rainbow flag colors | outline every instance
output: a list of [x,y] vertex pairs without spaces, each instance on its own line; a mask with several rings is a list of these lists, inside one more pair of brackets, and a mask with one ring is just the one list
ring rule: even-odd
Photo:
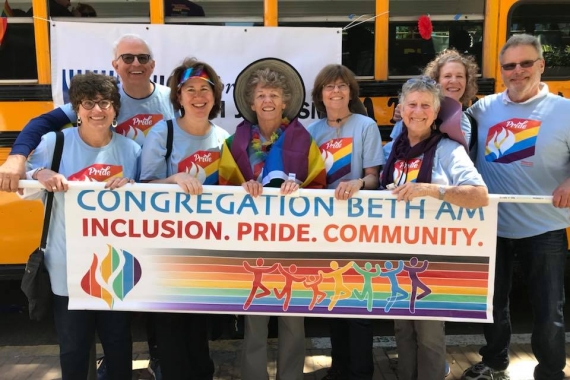
[[[336,260],[326,259],[279,258],[255,257],[249,258],[201,256],[186,256],[184,250],[169,250],[168,254],[152,257],[157,276],[155,284],[160,288],[160,301],[140,304],[143,309],[182,311],[282,314],[286,313],[328,316],[341,314],[375,318],[418,317],[449,319],[485,320],[487,311],[488,277],[489,265],[488,258],[423,256],[412,256],[403,260],[401,255],[349,259],[345,256]],[[398,272],[394,276],[386,275],[392,271]]]

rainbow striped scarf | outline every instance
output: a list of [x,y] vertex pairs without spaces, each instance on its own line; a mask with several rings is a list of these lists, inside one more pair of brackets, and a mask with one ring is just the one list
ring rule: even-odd
[[[326,174],[324,162],[318,147],[306,129],[298,120],[293,119],[283,133],[273,145],[267,154],[262,176],[262,184],[266,187],[280,187],[283,182],[288,179],[289,173],[295,173],[296,179],[302,182],[300,186],[304,188],[326,188]],[[239,185],[250,180],[255,180],[249,159],[248,148],[251,138],[251,123],[244,121],[238,125],[235,133],[224,142],[221,155],[219,171],[219,185]]]

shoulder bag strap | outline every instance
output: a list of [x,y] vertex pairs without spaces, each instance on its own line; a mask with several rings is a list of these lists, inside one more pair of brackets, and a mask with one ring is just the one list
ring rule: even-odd
[[[47,243],[47,237],[49,229],[50,220],[53,201],[54,193],[52,192],[48,192],[47,197],[45,209],[44,220],[41,239],[40,248],[43,252],[45,250]],[[60,131],[56,133],[56,140],[54,152],[52,162],[51,170],[58,173],[62,155],[64,140],[64,133]]]
[[173,146],[173,124],[172,120],[167,120],[167,138],[166,145],[167,150],[166,152],[165,159],[168,163],[168,161],[171,155]]

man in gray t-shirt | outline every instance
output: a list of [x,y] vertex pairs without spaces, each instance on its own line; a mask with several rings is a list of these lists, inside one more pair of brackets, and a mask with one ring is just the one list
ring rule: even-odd
[[483,98],[466,111],[478,121],[478,134],[477,167],[488,187],[490,194],[510,194],[553,195],[552,204],[533,204],[507,203],[499,205],[498,228],[493,306],[493,323],[483,326],[487,344],[479,350],[483,361],[464,371],[463,380],[501,378],[510,363],[508,355],[511,331],[509,312],[509,299],[515,254],[521,262],[528,288],[534,319],[532,350],[538,361],[534,371],[534,379],[560,380],[564,378],[564,368],[566,364],[563,306],[565,301],[564,292],[564,273],[567,251],[566,229],[570,223],[570,100],[551,94],[546,84],[540,82],[545,65],[540,44],[534,36],[522,34],[511,37],[500,52],[501,75],[507,88],[505,92]]

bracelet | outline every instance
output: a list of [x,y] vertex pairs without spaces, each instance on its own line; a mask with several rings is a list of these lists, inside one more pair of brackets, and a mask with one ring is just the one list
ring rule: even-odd
[[37,174],[42,170],[47,169],[44,167],[40,167],[38,168],[33,172],[31,177],[33,180],[37,180]]
[[362,186],[361,184],[360,190],[363,190],[365,187],[365,182],[364,178],[359,178],[360,181],[362,181]]

